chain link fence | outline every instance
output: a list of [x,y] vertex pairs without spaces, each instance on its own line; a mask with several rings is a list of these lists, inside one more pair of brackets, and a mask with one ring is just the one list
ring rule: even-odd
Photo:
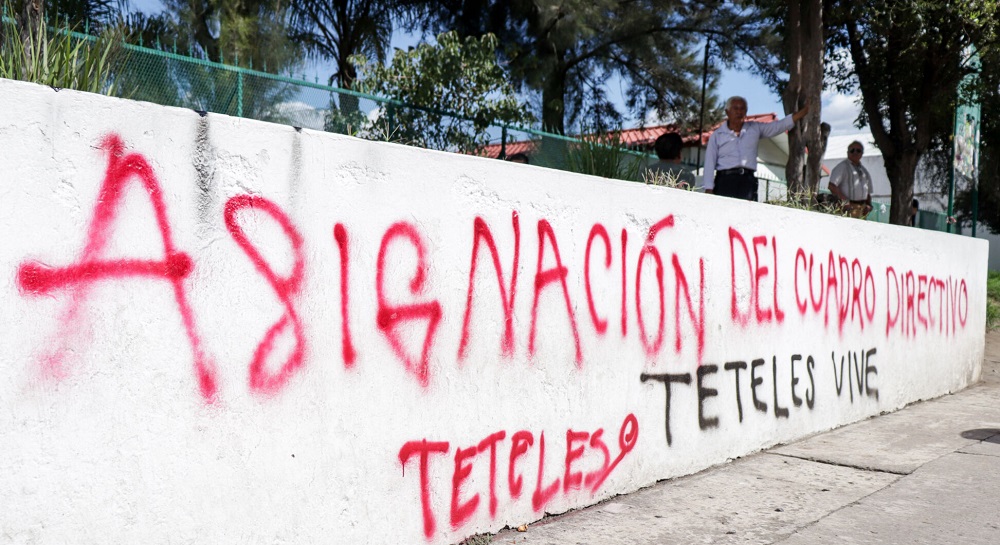
[[[475,137],[475,148],[451,150],[438,139],[431,141],[411,127],[433,125],[456,131],[475,132],[474,120],[452,113],[403,103],[395,100],[308,81],[304,75],[300,78],[266,72],[266,67],[240,66],[215,62],[199,58],[191,50],[185,54],[157,42],[155,48],[122,43],[122,61],[113,75],[115,82],[113,94],[118,97],[349,135],[371,140],[387,141],[503,159],[517,158],[538,166],[643,181],[643,165],[657,160],[651,153],[611,146],[603,139],[577,139],[523,127],[495,125]],[[787,194],[785,182],[761,176],[759,189],[767,200],[784,198]],[[920,210],[915,226],[927,229],[946,231],[946,215]],[[887,202],[876,202],[866,220],[887,223],[889,215]],[[98,41],[93,35],[55,28],[81,40]]]
[[[571,167],[568,157],[584,143],[579,140],[524,127],[494,125],[475,137],[475,146],[461,149],[448,145],[447,138],[432,138],[412,128],[431,125],[442,129],[438,133],[475,133],[474,120],[449,112],[407,104],[391,99],[330,86],[289,75],[273,74],[251,68],[218,63],[175,52],[125,44],[127,57],[116,77],[117,96],[131,99],[350,135],[371,140],[387,141],[503,159],[518,154],[528,156],[531,164],[565,170]],[[655,159],[651,154],[625,151],[637,161],[650,161]]]

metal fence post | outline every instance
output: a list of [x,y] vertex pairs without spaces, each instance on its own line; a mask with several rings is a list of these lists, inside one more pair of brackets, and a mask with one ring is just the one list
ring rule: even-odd
[[243,117],[243,74],[242,70],[237,72],[238,77],[237,82],[237,117]]

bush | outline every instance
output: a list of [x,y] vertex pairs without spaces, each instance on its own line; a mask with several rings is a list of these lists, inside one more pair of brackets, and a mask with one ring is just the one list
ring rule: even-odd
[[986,324],[987,330],[991,330],[1000,326],[1000,272],[996,271],[989,271],[987,282],[987,295]]
[[628,149],[622,139],[619,131],[597,133],[582,137],[581,141],[566,144],[567,152],[567,166],[569,171],[590,175],[634,181],[640,180],[646,163],[646,158]]
[[[0,78],[28,81],[58,88],[66,88],[108,95],[116,94],[113,75],[124,55],[121,44],[125,34],[119,29],[109,30],[96,39],[73,32],[70,28],[50,28],[43,22],[33,29],[30,25],[23,27],[11,16],[4,16],[0,24]],[[4,5],[4,14],[15,13],[9,0]]]

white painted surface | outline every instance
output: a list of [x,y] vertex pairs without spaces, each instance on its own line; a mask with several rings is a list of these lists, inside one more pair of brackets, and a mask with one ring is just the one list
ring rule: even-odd
[[[585,505],[766,447],[962,388],[978,378],[983,354],[987,244],[979,240],[851,220],[661,188],[306,131],[0,80],[0,238],[0,537],[13,543],[445,543]],[[302,237],[303,281],[289,296],[302,327],[303,366],[266,395],[251,389],[249,366],[263,338],[288,311],[225,226],[225,202],[248,193],[277,205]],[[118,134],[133,165],[145,160],[160,186],[174,246],[192,261],[177,290],[164,277],[128,275],[120,259],[163,261],[163,245],[149,196],[132,176],[98,251],[92,218],[110,160],[99,143]],[[422,291],[411,293],[418,252],[402,238],[387,245],[383,283],[388,305],[439,303],[442,317],[429,345],[427,384],[407,369],[378,323],[377,266],[383,237],[397,221],[411,224],[425,247],[427,269]],[[841,327],[833,306],[829,322],[808,303],[803,315],[796,302],[797,250],[825,265],[830,255],[872,270],[873,320],[848,316]],[[651,241],[664,266],[664,336],[661,351],[648,353],[639,337],[636,296],[637,262],[650,227],[672,213],[675,222]],[[480,244],[466,358],[459,358],[476,218],[481,216],[492,232],[508,293],[514,252],[513,211],[521,229],[511,355],[501,351],[504,313],[490,251]],[[954,332],[918,320],[948,305],[941,290],[914,295],[916,332],[886,326],[894,273],[933,276],[958,289]],[[618,433],[633,414],[639,435],[598,488],[564,488],[535,509],[541,434],[545,434],[543,486],[566,477],[567,432],[589,432],[572,472],[595,473],[622,452]],[[242,211],[237,221],[280,281],[292,274],[292,245],[273,218],[263,212]],[[78,264],[90,240],[92,259],[112,275],[31,294],[18,275],[32,262],[57,270]],[[480,498],[468,519],[451,524],[456,453],[502,430],[506,437],[496,443],[496,515],[490,513],[490,448],[468,458],[469,476],[460,482],[458,504]],[[740,313],[751,309],[753,275],[738,241],[731,261],[730,228],[741,233],[753,261],[755,237],[760,237],[760,306],[772,320],[733,322],[732,300]],[[347,367],[342,342],[341,258],[333,231],[338,223],[347,230],[349,251],[347,318],[357,358]],[[435,527],[426,537],[419,454],[400,464],[403,445],[424,440],[447,443],[447,452],[428,456],[428,504]],[[179,312],[178,290],[191,309],[192,330],[219,385],[211,401],[199,391],[192,341]],[[642,311],[649,339],[653,339],[659,312],[655,258],[647,254],[641,276]],[[848,371],[838,396],[833,358],[875,349],[867,392]],[[585,276],[588,235],[597,222],[606,228],[612,248],[609,268],[600,237],[591,248],[590,275],[595,311],[609,323],[600,335],[590,314]],[[683,290],[677,313],[674,258],[686,277],[695,314],[704,302],[704,342],[701,356]],[[508,481],[513,436],[519,431],[531,432],[533,443],[515,464],[524,489],[513,499]],[[547,284],[545,271],[557,267],[551,239],[538,251],[541,221],[551,224],[565,276],[572,322],[559,279]],[[396,325],[407,355],[419,355],[428,320]],[[763,358],[756,394],[768,411],[755,410],[749,370],[736,375],[723,364]],[[665,387],[640,376],[669,373],[691,378],[671,387],[669,447],[665,435]],[[296,347],[293,335],[279,333],[266,368],[275,373]],[[698,368],[719,370],[704,376],[703,418],[718,417],[718,427],[699,427]],[[622,330],[622,229],[627,233],[625,335]],[[796,395],[815,404],[794,406],[790,361],[798,354]],[[529,353],[536,285],[540,285],[533,355]],[[54,373],[50,353],[62,354],[61,373]],[[699,295],[699,263],[704,263],[704,295]],[[815,358],[811,384],[804,361]],[[776,417],[775,401],[790,414]],[[773,318],[775,298],[784,320]],[[679,315],[681,346],[674,348]]]

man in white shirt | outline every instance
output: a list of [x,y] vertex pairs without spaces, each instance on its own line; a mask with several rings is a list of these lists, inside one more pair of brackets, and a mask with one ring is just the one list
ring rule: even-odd
[[871,201],[872,183],[870,174],[861,163],[864,147],[858,140],[848,144],[848,158],[836,166],[831,173],[828,188],[835,196],[841,200],[852,217],[860,218],[865,216],[872,211]]
[[704,169],[704,184],[705,192],[752,201],[756,194],[757,182],[755,175],[757,164],[758,143],[761,138],[770,138],[791,129],[795,122],[803,118],[809,111],[809,104],[799,111],[780,120],[768,123],[746,121],[747,102],[743,97],[733,96],[726,101],[726,109],[727,121],[712,134],[707,145]]

